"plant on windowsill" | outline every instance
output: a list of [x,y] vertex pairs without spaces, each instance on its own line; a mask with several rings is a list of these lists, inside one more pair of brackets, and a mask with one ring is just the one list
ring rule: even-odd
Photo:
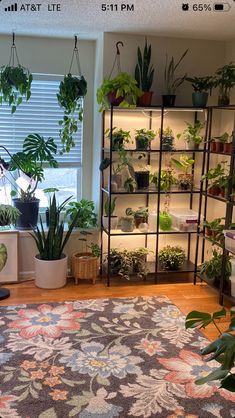
[[144,151],[145,150],[149,150],[150,148],[151,141],[154,140],[155,136],[155,132],[153,130],[141,129],[139,130],[135,130],[136,134],[135,136],[136,146],[136,150]]
[[160,267],[164,270],[175,271],[179,270],[181,266],[182,266],[186,259],[185,251],[179,246],[172,246],[168,245],[158,252],[158,259]]
[[[188,314],[186,318],[186,324],[185,322],[186,329],[193,328],[205,328],[212,323],[220,334],[217,339],[209,343],[206,347],[201,350],[201,355],[205,356],[205,362],[216,360],[218,367],[206,376],[199,378],[195,381],[195,385],[209,384],[214,381],[220,382],[220,388],[224,390],[224,389],[233,393],[235,392],[235,375],[232,371],[234,368],[235,362],[234,358],[235,348],[235,337],[234,333],[235,323],[235,313],[233,307],[228,314],[224,308],[212,314],[198,311],[193,311]],[[221,331],[217,322],[223,319],[223,322],[227,322],[226,318],[227,314],[229,316],[230,322],[228,329],[224,331]]]
[[31,96],[31,85],[33,78],[31,73],[25,68],[18,64],[17,66],[13,66],[9,65],[1,67],[0,78],[0,105],[4,102],[8,103],[9,106],[11,106],[11,114],[15,113],[17,108],[21,103],[22,103],[24,96],[27,102]]
[[79,212],[78,212],[69,226],[68,229],[64,237],[64,222],[60,220],[60,215],[71,197],[68,198],[59,205],[57,205],[55,194],[53,196],[49,202],[49,221],[48,232],[45,231],[43,225],[41,217],[40,218],[40,227],[36,226],[30,234],[33,238],[36,244],[39,253],[35,257],[35,283],[37,287],[48,289],[54,289],[62,287],[66,284],[67,266],[67,257],[63,252],[65,247],[76,224],[79,217]]
[[175,73],[180,64],[186,55],[188,51],[188,48],[182,55],[176,64],[175,63],[173,55],[169,63],[168,62],[168,57],[166,54],[166,59],[164,75],[165,89],[165,93],[162,97],[163,102],[163,106],[167,106],[170,107],[174,106],[175,102],[176,94],[175,96],[176,91],[182,84],[185,81],[187,74],[184,74],[184,76],[176,78]]
[[120,72],[116,77],[110,80],[109,79],[105,79],[102,84],[97,90],[97,101],[100,106],[100,111],[103,111],[111,106],[109,105],[118,106],[124,108],[135,108],[137,103],[137,99],[143,94],[137,85],[137,81],[133,77],[128,74],[124,72]]
[[109,214],[110,216],[110,229],[113,230],[117,229],[118,222],[118,218],[114,213],[116,207],[116,203],[117,197],[111,198],[110,203],[109,205],[109,198],[107,197],[104,203],[104,210],[105,214],[102,219],[104,229],[105,228],[108,232],[109,228]]
[[86,199],[82,199],[78,202],[74,201],[68,203],[68,207],[66,211],[66,216],[70,217],[69,218],[69,224],[73,221],[74,217],[79,213],[75,227],[85,229],[85,228],[89,229],[94,228],[97,226],[97,215],[95,212],[95,207],[94,202]]
[[171,160],[174,164],[176,168],[184,172],[182,173],[184,174],[179,174],[178,179],[178,185],[181,190],[188,190],[193,184],[193,177],[192,173],[189,173],[189,171],[193,166],[195,162],[195,160],[190,157],[186,155],[180,155],[180,159],[178,160],[174,158],[171,158]]
[[[220,281],[223,273],[222,268],[223,258],[223,254],[215,249],[214,249],[212,253],[212,257],[211,259],[206,261],[201,265],[200,270],[200,275],[207,280],[216,287],[220,287]],[[231,275],[231,261],[230,263],[231,256],[227,255],[225,259],[225,282],[228,288],[229,282],[229,278]]]
[[2,148],[6,151],[10,158],[9,166],[7,162],[7,171],[13,171],[18,170],[21,175],[22,172],[23,180],[26,185],[17,184],[13,179],[12,186],[15,190],[11,192],[13,199],[13,204],[21,213],[16,222],[16,228],[21,229],[33,229],[37,224],[39,205],[39,200],[35,196],[35,192],[39,183],[44,179],[43,163],[48,163],[50,167],[56,168],[59,165],[55,159],[57,148],[54,139],[49,137],[47,140],[38,134],[30,134],[24,141],[22,151],[19,152],[12,155],[9,152],[4,146],[0,146]]
[[199,146],[203,141],[203,137],[200,133],[203,128],[204,128],[205,124],[199,121],[196,121],[194,125],[188,122],[185,122],[187,126],[187,128],[181,133],[177,134],[177,138],[180,139],[181,137],[185,140],[186,144],[186,148],[189,150],[196,150],[200,147]]
[[17,220],[20,215],[20,211],[16,208],[10,205],[0,204],[0,230],[2,226],[3,227],[8,227],[8,229],[11,225],[15,225],[15,224]]
[[71,264],[72,270],[72,274],[75,279],[75,283],[77,284],[78,279],[91,279],[94,285],[99,273],[99,259],[101,254],[99,245],[92,242],[89,246],[87,241],[89,235],[92,234],[87,231],[81,231],[82,238],[79,238],[79,241],[85,244],[85,249],[81,252],[77,252],[72,255],[72,260]]
[[62,147],[61,154],[65,152],[69,152],[75,145],[74,136],[78,130],[78,121],[83,121],[83,99],[87,92],[87,83],[84,77],[76,77],[69,73],[68,75],[65,75],[63,81],[61,81],[59,89],[59,93],[57,95],[58,102],[63,109],[64,113],[63,119],[59,121],[60,128],[60,138],[62,143]]
[[137,57],[138,61],[135,68],[135,78],[137,82],[138,87],[142,90],[142,94],[139,98],[137,102],[138,106],[151,106],[153,92],[150,91],[152,86],[154,74],[154,69],[152,64],[151,66],[151,45],[147,45],[147,40],[145,40],[145,44],[143,54],[138,46],[137,53]]
[[172,129],[169,127],[165,128],[167,129],[163,129],[162,134],[161,136],[161,129],[158,130],[159,137],[161,141],[162,149],[164,151],[170,151],[174,150],[174,137]]
[[231,62],[228,64],[223,66],[216,70],[214,86],[219,87],[218,106],[225,106],[229,105],[230,101],[230,94],[232,89],[235,85],[235,66],[233,62]]
[[203,77],[186,77],[186,81],[190,82],[194,90],[192,94],[192,102],[194,107],[206,107],[208,98],[208,90],[211,94],[214,83],[214,77],[210,76],[205,76]]

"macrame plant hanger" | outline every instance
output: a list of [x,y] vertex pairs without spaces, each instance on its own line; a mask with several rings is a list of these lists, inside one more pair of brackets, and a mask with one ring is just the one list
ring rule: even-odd
[[76,35],[75,34],[74,47],[71,62],[69,69],[69,74],[71,74],[73,63],[75,58],[77,64],[78,72],[78,76],[80,77],[82,76],[80,62],[79,57],[79,53],[77,45],[78,43],[78,39]]
[[116,53],[112,68],[110,73],[108,79],[110,79],[112,75],[115,68],[115,64],[117,67],[118,74],[122,72],[121,69],[120,51],[119,46],[120,44],[123,48],[124,45],[122,41],[118,41],[116,44]]
[[15,43],[15,34],[13,31],[12,37],[12,41],[10,57],[9,64],[10,67],[20,66],[18,55]]

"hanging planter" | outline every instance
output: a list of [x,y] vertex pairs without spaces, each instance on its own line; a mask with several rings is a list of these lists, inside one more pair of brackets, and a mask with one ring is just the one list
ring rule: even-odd
[[[29,70],[20,65],[16,48],[15,43],[15,35],[13,32],[13,42],[11,48],[11,52],[9,64],[1,67],[0,80],[0,105],[4,102],[10,104],[12,114],[16,112],[17,107],[21,104],[24,97],[28,101],[31,95],[31,85],[33,77]],[[14,65],[16,61],[17,65]]]
[[[87,83],[83,75],[81,75],[81,71],[78,53],[77,44],[77,36],[75,36],[75,46],[73,52],[72,59],[70,67],[68,74],[64,76],[64,80],[60,82],[59,93],[57,94],[57,98],[60,105],[64,110],[64,119],[59,121],[60,128],[60,136],[62,144],[62,148],[61,153],[68,152],[70,151],[72,147],[75,147],[74,135],[78,129],[78,122],[83,120],[83,99],[87,92]],[[74,77],[71,72],[74,57],[76,57],[77,66],[79,75]]]

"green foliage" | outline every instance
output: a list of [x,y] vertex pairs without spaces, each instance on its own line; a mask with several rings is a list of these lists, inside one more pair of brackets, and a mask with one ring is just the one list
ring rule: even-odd
[[[172,186],[173,185],[177,183],[177,180],[172,173],[172,170],[167,169],[163,169],[162,171],[161,169],[160,180],[160,190],[163,191],[169,191]],[[159,174],[156,170],[156,172],[150,174],[150,182],[156,185],[154,186],[157,188],[158,188],[159,178]]]
[[221,243],[222,245],[224,242],[224,235],[223,231],[225,228],[225,223],[221,224],[222,220],[226,220],[225,219],[224,217],[220,218],[216,218],[210,222],[206,221],[203,222],[203,226],[208,228],[209,231],[211,231],[212,237],[208,239],[211,239],[213,243],[213,244],[217,242]]
[[230,136],[228,132],[224,132],[223,134],[217,137],[213,137],[212,141],[224,143],[231,143],[232,141],[232,133]]
[[97,215],[95,212],[95,206],[93,201],[90,201],[82,198],[80,202],[73,201],[68,203],[68,208],[65,215],[70,217],[70,219],[69,223],[73,222],[73,221],[76,216],[77,220],[75,224],[75,227],[82,228],[93,228],[97,226]]
[[136,64],[135,71],[135,78],[137,82],[139,88],[145,92],[150,91],[153,82],[154,70],[153,66],[151,64],[150,66],[151,58],[151,45],[148,46],[147,41],[146,39],[144,49],[142,54],[140,49],[138,46],[137,53],[138,63]]
[[8,256],[7,255],[7,249],[5,245],[6,244],[1,243],[0,246],[0,273],[6,264]]
[[109,216],[109,210],[110,212],[110,216],[112,216],[115,210],[117,197],[113,197],[115,198],[111,198],[110,208],[109,205],[109,200],[107,197],[105,202],[104,204],[104,208],[105,214],[107,216]]
[[163,231],[167,231],[171,230],[172,226],[172,218],[170,214],[165,210],[159,213],[159,221],[160,229]]
[[[127,280],[130,280],[130,274],[136,272],[139,277],[142,278],[146,276],[148,272],[147,268],[146,259],[148,253],[149,253],[148,249],[142,247],[132,250],[120,250],[113,247],[110,251],[110,262],[111,272],[114,274],[118,274]],[[106,260],[107,262],[107,257]]]
[[[234,368],[235,354],[235,337],[234,333],[235,327],[234,309],[232,308],[228,314],[224,308],[212,314],[204,312],[193,311],[188,314],[186,318],[186,329],[193,328],[204,328],[210,324],[214,325],[219,333],[219,337],[214,341],[209,343],[207,347],[201,350],[202,356],[206,356],[204,361],[208,362],[214,360],[218,361],[218,368],[206,376],[195,381],[198,386],[215,380],[219,380],[222,388],[235,393],[235,374],[230,371]],[[227,318],[225,317],[230,314],[230,324],[228,329],[222,333],[217,323],[223,318]]]
[[195,161],[195,160],[190,157],[189,157],[186,155],[180,155],[180,159],[179,160],[172,158],[171,159],[172,163],[173,162],[177,169],[181,170],[185,173],[183,174],[188,174],[189,169],[192,167]]
[[131,209],[133,208],[127,207],[129,208],[126,208],[125,212],[127,216],[134,216],[135,218],[139,218],[139,217],[143,218],[147,220],[148,214],[148,208],[144,207],[140,207],[136,210]]
[[64,237],[64,222],[60,220],[60,215],[65,206],[71,197],[65,200],[62,204],[58,206],[56,200],[55,194],[53,194],[52,200],[50,197],[49,208],[49,223],[48,232],[45,231],[43,225],[41,217],[40,218],[40,230],[38,226],[30,234],[35,241],[41,260],[57,260],[61,259],[65,245],[66,245],[75,226],[79,217],[79,210],[74,217]]
[[168,65],[168,57],[166,54],[166,59],[164,77],[165,84],[166,94],[170,95],[175,94],[176,91],[184,81],[186,78],[186,74],[182,77],[175,78],[175,73],[178,67],[183,59],[186,55],[188,51],[188,48],[182,55],[176,64],[175,63],[173,55]]
[[80,231],[80,233],[82,236],[83,237],[78,240],[84,243],[85,243],[85,252],[87,253],[89,248],[93,257],[95,257],[99,258],[101,254],[101,252],[100,248],[98,244],[92,242],[90,245],[88,245],[87,240],[89,235],[93,235],[90,232],[86,231]]
[[34,199],[34,193],[37,187],[38,183],[44,179],[43,167],[43,163],[48,163],[50,167],[56,168],[58,164],[54,157],[57,151],[57,147],[55,143],[53,138],[49,137],[46,141],[44,137],[37,134],[31,134],[23,141],[23,149],[22,151],[12,155],[9,166],[9,171],[14,171],[18,169],[28,175],[35,183],[35,184],[30,183],[26,191],[20,190],[20,196],[22,200],[30,200]]
[[199,121],[196,121],[195,124],[192,124],[188,122],[185,122],[187,126],[187,127],[183,132],[182,134],[177,134],[177,137],[178,139],[182,137],[187,142],[191,142],[192,140],[195,144],[199,144],[203,141],[203,137],[204,136],[200,135],[201,130],[204,128],[205,124]]
[[135,179],[133,177],[129,177],[125,180],[124,185],[124,189],[129,193],[133,193],[135,189],[137,184],[136,183]]
[[111,80],[105,79],[102,84],[97,90],[97,101],[100,106],[100,111],[110,108],[110,104],[107,97],[109,93],[116,93],[116,98],[122,97],[123,99],[119,105],[119,107],[126,108],[132,107],[136,107],[137,98],[141,96],[142,94],[141,90],[138,88],[136,80],[128,74],[124,72],[120,72],[116,77]]
[[210,91],[210,94],[213,86],[214,86],[214,77],[210,76],[205,76],[203,77],[186,77],[186,79],[185,80],[191,83],[193,88],[195,92],[205,92]]
[[83,120],[83,103],[82,98],[86,95],[87,91],[87,82],[83,76],[79,77],[75,77],[70,74],[64,76],[64,80],[60,82],[59,93],[57,94],[57,98],[60,105],[64,110],[64,119],[58,122],[61,127],[60,136],[62,144],[62,149],[60,153],[69,152],[72,147],[75,147],[75,144],[73,135],[77,133],[78,127],[78,120],[81,121]]
[[24,96],[27,102],[31,95],[31,84],[33,78],[29,71],[20,65],[14,67],[9,65],[7,66],[2,66],[0,74],[0,104],[4,102],[8,103],[11,108],[12,114],[16,112],[17,107],[22,103]]
[[223,66],[216,70],[216,78],[214,84],[216,86],[217,86],[221,87],[226,90],[229,90],[235,86],[235,66],[233,62],[230,62],[230,63]]
[[182,266],[186,259],[185,251],[179,246],[172,246],[168,245],[158,252],[158,260],[160,264],[164,270],[170,270],[174,271],[179,269]]
[[[204,262],[201,266],[200,271],[200,275],[205,275],[207,279],[214,281],[214,279],[220,279],[223,273],[222,268],[223,258],[223,254],[214,249],[212,253],[213,254],[211,259],[207,261]],[[230,263],[231,256],[227,255],[225,259],[225,279],[228,280],[231,275],[231,261]]]
[[111,134],[111,130],[109,129],[108,128],[105,132],[105,134],[111,141],[112,139],[112,150],[118,151],[119,150],[123,149],[125,144],[130,142],[130,131],[124,131],[123,129],[119,129],[115,127],[113,127],[112,132],[112,136]]
[[225,165],[226,162],[221,162],[220,164],[219,162],[215,168],[210,168],[206,174],[202,176],[202,181],[205,181],[203,180],[208,179],[211,186],[218,186],[222,188],[223,187],[227,187],[230,180],[231,179],[226,170]]
[[16,208],[10,205],[0,204],[0,226],[4,226],[13,225],[15,224],[20,214],[20,211]]
[[153,130],[149,130],[142,128],[144,129],[135,130],[136,134],[135,138],[138,142],[139,144],[139,148],[144,149],[148,149],[151,141],[154,140],[155,136],[155,132]]

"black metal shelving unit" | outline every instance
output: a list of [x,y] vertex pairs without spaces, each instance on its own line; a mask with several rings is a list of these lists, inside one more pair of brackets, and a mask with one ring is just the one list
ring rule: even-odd
[[[209,241],[223,250],[223,258],[222,271],[225,272],[225,258],[229,253],[222,244],[212,240],[206,236],[204,226],[201,231],[200,224],[207,219],[208,207],[208,199],[225,203],[225,229],[228,229],[232,221],[233,215],[233,210],[235,203],[231,196],[233,190],[232,177],[234,175],[235,161],[235,105],[225,106],[226,107],[214,106],[208,107],[207,136],[207,140],[205,144],[203,158],[205,162],[202,166],[202,170],[201,175],[203,176],[211,167],[211,155],[218,155],[230,157],[229,174],[231,178],[225,196],[218,196],[210,195],[208,191],[208,180],[201,182],[199,202],[198,223],[198,231],[196,241],[195,263],[194,280],[195,285],[198,279],[205,282],[210,286],[219,292],[219,302],[222,306],[224,297],[228,298],[231,302],[235,304],[235,298],[231,296],[225,288],[225,274],[223,274],[220,280],[219,288],[214,286],[214,284],[204,276],[203,278],[198,272],[196,266],[198,265],[199,257],[199,241],[202,240],[201,257],[201,263],[204,263],[205,253],[205,242]],[[222,152],[210,151],[210,141],[212,137],[212,129],[216,110],[233,112],[232,116],[233,118],[233,136],[232,147],[233,151],[232,154]]]
[[[152,118],[155,111],[159,112],[160,120],[160,128],[162,133],[164,128],[164,121],[165,113],[170,112],[178,112],[182,111],[193,112],[194,118],[194,123],[198,118],[198,112],[203,112],[206,121],[208,118],[208,108],[199,108],[180,106],[172,108],[166,108],[159,106],[153,106],[148,108],[122,109],[116,107],[112,107],[103,113],[103,131],[102,140],[101,159],[103,160],[107,154],[110,160],[108,184],[104,185],[104,176],[102,172],[101,177],[101,273],[104,273],[103,268],[103,258],[104,248],[103,243],[104,233],[107,237],[107,268],[105,274],[107,278],[107,286],[110,286],[111,270],[110,261],[111,239],[116,236],[145,236],[145,247],[148,248],[148,236],[156,236],[154,271],[155,283],[157,283],[157,279],[159,275],[167,275],[179,273],[195,273],[197,266],[190,260],[191,256],[191,240],[193,236],[197,237],[198,231],[193,232],[185,231],[178,231],[174,230],[165,232],[160,230],[159,226],[159,216],[161,201],[161,196],[168,194],[189,195],[189,208],[192,209],[194,201],[194,195],[201,196],[202,191],[200,187],[196,188],[194,187],[186,191],[174,189],[168,191],[168,192],[160,190],[160,179],[163,162],[163,158],[165,154],[186,153],[190,153],[195,161],[197,154],[202,156],[202,170],[204,173],[207,152],[208,122],[206,125],[205,139],[203,149],[192,150],[184,149],[176,149],[169,151],[162,150],[162,138],[160,138],[160,148],[146,151],[142,151],[133,149],[124,149],[128,152],[135,153],[146,153],[147,163],[151,164],[151,154],[158,154],[159,158],[159,162],[158,171],[159,175],[158,182],[158,189],[150,188],[147,190],[137,190],[131,194],[123,190],[112,192],[111,185],[113,157],[114,152],[112,149],[112,132],[114,125],[113,121],[115,112],[131,112],[144,112],[144,114],[149,120],[149,125],[148,129],[152,129]],[[108,197],[109,207],[113,196],[145,196],[145,201],[147,208],[149,205],[149,197],[154,194],[157,198],[157,219],[156,232],[131,232],[129,233],[117,231],[111,231],[111,217],[109,212],[108,221],[108,229],[103,226],[104,195]],[[176,271],[165,271],[161,269],[158,262],[159,238],[162,235],[178,235],[186,235],[187,243],[187,260],[180,270]],[[109,149],[105,144],[105,129],[106,131],[105,120],[106,114],[109,114],[109,128],[111,133]],[[194,179],[194,165],[191,171]],[[149,263],[153,266],[153,261]]]

